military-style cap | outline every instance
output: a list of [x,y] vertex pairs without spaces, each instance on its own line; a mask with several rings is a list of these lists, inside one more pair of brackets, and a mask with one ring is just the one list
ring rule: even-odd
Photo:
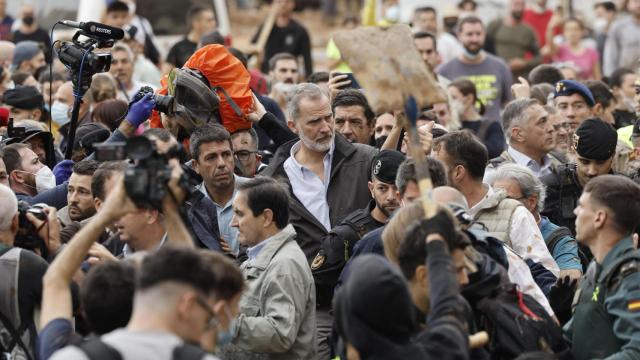
[[573,146],[577,153],[582,157],[593,160],[606,160],[610,158],[614,155],[617,143],[617,133],[611,125],[598,118],[591,118],[584,121],[575,132],[573,138]]
[[45,102],[42,95],[34,86],[17,86],[13,89],[6,90],[4,94],[3,101],[6,105],[20,109],[31,110],[41,108]]
[[595,106],[595,101],[591,92],[585,85],[577,81],[571,80],[562,80],[556,83],[553,97],[555,98],[559,96],[570,96],[576,93],[582,96],[587,104],[591,107]]
[[376,155],[373,160],[373,165],[372,173],[377,179],[385,183],[394,184],[399,166],[405,160],[405,156],[400,152],[393,150],[383,150]]

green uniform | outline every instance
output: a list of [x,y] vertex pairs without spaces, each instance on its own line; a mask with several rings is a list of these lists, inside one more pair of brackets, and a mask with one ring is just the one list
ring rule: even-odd
[[601,264],[592,261],[575,297],[574,312],[573,317],[564,327],[565,337],[571,345],[576,360],[596,359],[620,360],[625,359],[640,359],[640,253],[633,248],[631,237],[627,237],[613,247]]

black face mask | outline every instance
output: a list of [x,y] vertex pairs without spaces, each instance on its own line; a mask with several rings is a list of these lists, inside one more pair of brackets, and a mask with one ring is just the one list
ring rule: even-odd
[[384,143],[388,137],[389,136],[384,135],[376,139],[375,140],[375,147],[379,149],[380,148],[381,148]]
[[511,13],[511,14],[514,20],[519,21],[523,18],[523,12],[521,11],[515,11]]
[[25,15],[22,20],[25,25],[30,26],[34,23],[34,19],[35,20],[33,15]]
[[444,25],[446,29],[453,29],[457,26],[458,20],[459,19],[448,19],[444,20]]

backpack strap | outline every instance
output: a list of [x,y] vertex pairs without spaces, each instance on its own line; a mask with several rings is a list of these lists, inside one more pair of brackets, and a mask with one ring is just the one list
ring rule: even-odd
[[119,351],[107,344],[99,338],[98,338],[82,343],[77,347],[91,360],[123,360],[123,358]]
[[[32,360],[30,349],[26,346],[21,337],[28,328],[28,323],[25,322],[19,326],[17,330],[14,328],[10,320],[0,311],[0,321],[6,330],[8,331],[12,338],[11,342],[7,346],[7,348],[3,350],[7,352],[12,352],[16,345],[20,346],[23,350],[28,360]],[[0,342],[0,348],[2,345]]]
[[567,236],[572,236],[572,235],[571,231],[566,227],[562,226],[554,230],[545,240],[548,249],[551,254],[553,254],[553,251],[558,242],[558,241]]
[[181,345],[174,348],[172,356],[172,360],[199,360],[204,358],[208,353],[200,347],[196,345],[190,344],[185,342]]
[[221,91],[225,98],[236,114],[238,116],[243,116],[243,114],[241,110],[236,103],[228,94],[223,87],[219,86],[216,86],[211,89],[214,91]]

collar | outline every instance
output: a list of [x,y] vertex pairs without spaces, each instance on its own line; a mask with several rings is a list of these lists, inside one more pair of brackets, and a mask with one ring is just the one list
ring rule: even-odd
[[483,183],[483,185],[487,191],[487,192],[483,198],[475,205],[469,209],[468,214],[472,216],[473,216],[477,213],[484,208],[485,204],[488,200],[489,199],[496,194],[496,193],[490,185]]
[[247,248],[247,253],[249,262],[250,261],[254,261],[257,257],[260,252],[275,235],[264,240],[258,244],[252,247]]
[[255,268],[259,270],[264,270],[268,265],[275,254],[287,241],[294,240],[296,233],[293,225],[289,224],[287,226],[274,235],[255,246],[251,248],[251,251],[256,254],[252,261],[245,261],[242,266],[244,268]]
[[[136,252],[131,248],[130,248],[128,244],[124,244],[122,251],[123,257],[127,257],[132,255]],[[166,231],[162,238],[160,243],[158,245],[154,250],[158,250],[159,249],[163,246],[167,239],[167,234]]]
[[[301,140],[299,140],[291,147],[290,154],[290,158],[293,165],[297,167],[299,171],[303,171],[301,170],[305,167],[299,163],[295,157],[295,154],[300,150],[301,144]],[[330,148],[323,158],[323,162],[329,162],[329,165],[331,165],[335,149],[335,139],[331,144]]]
[[520,152],[511,146],[509,144],[507,151],[511,156],[517,164],[523,165],[528,167],[531,162],[536,166],[538,166],[541,170],[546,168],[551,165],[551,159],[547,153],[543,158],[543,163],[539,164],[524,153]]
[[237,193],[237,185],[242,182],[244,182],[244,178],[238,177],[235,173],[233,174],[234,178],[234,190],[231,198],[229,202],[226,204],[219,205],[212,199],[211,198],[209,194],[205,184],[204,185],[204,181],[195,187],[203,194],[205,198],[206,198],[212,201],[215,206],[223,209],[231,205]]
[[600,273],[606,273],[608,269],[607,268],[626,253],[634,250],[633,244],[631,236],[627,236],[618,242],[609,252],[605,257],[601,265],[603,271]]

